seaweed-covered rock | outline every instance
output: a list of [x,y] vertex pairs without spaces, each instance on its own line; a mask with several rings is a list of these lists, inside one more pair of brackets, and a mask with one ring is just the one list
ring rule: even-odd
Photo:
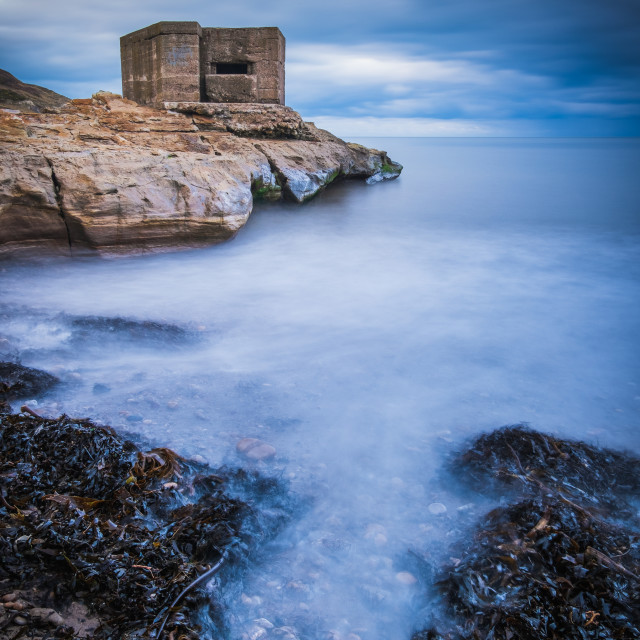
[[633,456],[543,434],[521,427],[508,427],[477,438],[466,451],[454,459],[452,466],[457,476],[486,493],[502,494],[507,487],[513,503],[493,510],[479,524],[474,538],[453,548],[451,555],[460,559],[442,568],[435,586],[453,622],[451,630],[443,634],[433,627],[416,633],[412,640],[632,640],[640,637],[640,531],[637,515],[630,498],[640,485],[640,466]]
[[506,488],[535,493],[548,487],[586,503],[619,508],[627,496],[637,495],[640,490],[640,459],[630,454],[597,447],[578,441],[561,439],[520,425],[502,428],[478,437],[467,450],[453,460],[452,469],[456,477],[472,486],[494,494]]
[[[0,415],[0,596],[20,591],[39,594],[36,608],[51,608],[63,614],[81,597],[101,623],[91,636],[97,639],[135,639],[165,629],[168,637],[199,638],[197,626],[189,614],[195,607],[208,606],[214,625],[220,632],[225,622],[217,604],[197,593],[223,564],[242,566],[254,543],[270,537],[288,517],[276,495],[283,493],[277,481],[223,469],[214,474],[207,466],[184,460],[169,449],[158,448],[144,453],[108,428],[63,416],[54,421],[23,414]],[[261,493],[267,494],[269,516],[259,514]],[[76,630],[58,626],[59,637],[75,637]],[[241,486],[248,502],[230,494]],[[49,616],[45,621],[49,627],[58,618]]]

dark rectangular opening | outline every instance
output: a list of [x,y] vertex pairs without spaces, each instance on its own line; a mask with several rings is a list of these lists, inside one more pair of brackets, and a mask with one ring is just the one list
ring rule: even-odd
[[216,63],[216,74],[248,74],[248,63]]

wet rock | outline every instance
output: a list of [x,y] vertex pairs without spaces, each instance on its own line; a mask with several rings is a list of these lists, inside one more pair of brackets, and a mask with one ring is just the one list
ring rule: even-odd
[[194,336],[186,329],[177,325],[153,321],[119,317],[97,316],[69,316],[68,321],[72,329],[72,334],[68,340],[71,344],[92,343],[97,339],[102,341],[112,339],[120,342],[125,341],[132,342],[140,346],[148,345],[153,347],[179,345],[185,344],[193,340]]
[[46,372],[11,362],[0,362],[0,400],[10,400],[18,398],[25,398],[29,396],[36,396],[44,394],[49,391],[60,382],[58,378]]
[[256,438],[242,438],[236,445],[236,451],[248,459],[258,461],[263,460],[267,460],[274,457],[276,453],[276,449],[272,446]]

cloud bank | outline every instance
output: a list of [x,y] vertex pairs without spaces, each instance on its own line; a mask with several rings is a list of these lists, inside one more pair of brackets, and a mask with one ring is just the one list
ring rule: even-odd
[[562,3],[548,0],[398,0],[394,3],[359,0],[325,0],[321,6],[284,0],[267,3],[250,0],[215,5],[204,0],[185,0],[178,5],[168,0],[119,1],[89,3],[78,0],[0,0],[0,66],[25,81],[46,86],[71,97],[84,97],[99,89],[120,91],[119,36],[160,20],[196,20],[206,26],[279,26],[287,38],[287,102],[307,118],[336,125],[342,134],[349,130],[380,135],[480,135],[640,135],[640,2],[636,0],[566,0]]

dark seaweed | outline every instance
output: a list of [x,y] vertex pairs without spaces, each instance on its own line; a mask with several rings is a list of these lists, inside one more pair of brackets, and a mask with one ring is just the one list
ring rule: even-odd
[[507,427],[477,438],[467,450],[453,460],[452,469],[472,486],[481,487],[483,493],[511,491],[513,504],[497,508],[485,517],[471,542],[460,544],[451,552],[461,560],[442,569],[435,585],[455,625],[445,634],[432,627],[414,634],[413,640],[569,640],[602,639],[630,640],[640,638],[640,541],[637,515],[630,502],[640,483],[640,468],[635,457],[573,441],[563,440],[522,427]]
[[[0,415],[0,581],[3,593],[29,588],[53,593],[58,607],[81,596],[102,621],[93,638],[130,639],[156,633],[166,613],[171,614],[164,633],[184,638],[197,638],[199,633],[191,615],[196,607],[208,603],[214,626],[221,632],[225,622],[219,605],[204,598],[194,589],[169,612],[168,607],[182,590],[226,553],[228,565],[241,566],[248,551],[270,536],[287,518],[279,482],[228,469],[214,473],[207,467],[183,459],[169,449],[154,449],[145,453],[110,430],[86,420],[76,420],[63,416],[54,421],[21,414]],[[271,511],[280,507],[277,517],[261,516],[259,506],[261,490]],[[228,489],[241,483],[249,501],[230,496]]]
[[481,436],[463,453],[455,458],[451,464],[453,474],[472,486],[494,495],[509,486],[520,493],[526,491],[534,495],[546,486],[578,500],[582,503],[617,510],[630,497],[640,492],[640,459],[632,455],[590,445],[584,442],[561,439],[520,426],[502,428]]

